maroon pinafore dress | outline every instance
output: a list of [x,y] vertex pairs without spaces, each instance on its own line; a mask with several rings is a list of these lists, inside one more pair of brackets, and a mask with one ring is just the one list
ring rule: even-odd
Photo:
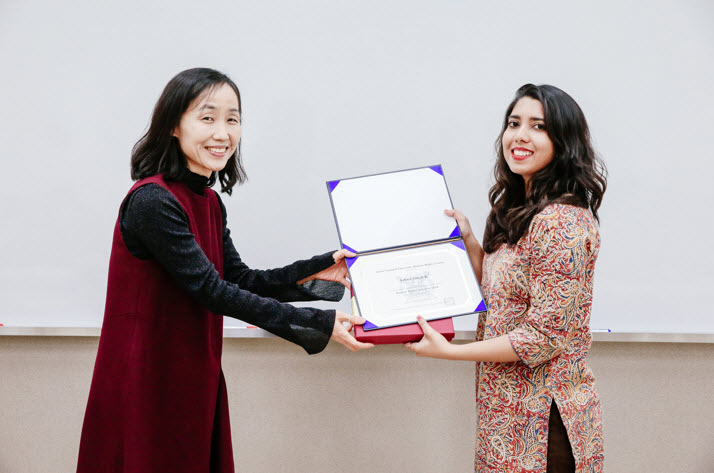
[[[199,306],[163,269],[154,259],[141,260],[131,254],[123,241],[118,220],[115,227],[110,261],[105,315],[80,443],[77,473],[206,473],[234,472],[226,388],[221,366],[223,318]],[[137,181],[128,194],[147,183],[156,183],[170,191],[182,206],[198,244],[223,277],[222,215],[215,191],[207,189],[203,196],[194,193],[182,183],[166,182],[160,175]]]

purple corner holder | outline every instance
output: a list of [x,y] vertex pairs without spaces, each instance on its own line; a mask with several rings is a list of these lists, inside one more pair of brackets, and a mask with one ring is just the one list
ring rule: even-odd
[[458,226],[458,224],[454,229],[449,236],[449,238],[457,237],[461,236],[460,230]]
[[474,312],[482,312],[487,311],[487,308],[484,300],[483,299],[477,308]]
[[330,193],[332,193],[336,187],[341,181],[339,180],[335,180],[337,181],[332,181],[328,182],[329,189]]
[[372,323],[368,321],[366,321],[363,326],[363,327],[365,330],[369,330],[378,329],[379,327]]
[[443,172],[440,164],[435,166],[430,166],[430,169],[439,174],[443,176]]
[[464,244],[462,240],[457,240],[459,241],[452,241],[451,243],[455,246],[463,250],[465,250],[465,248]]
[[[358,257],[359,256],[354,256],[356,257],[346,257],[345,260],[348,268],[352,268],[351,267],[356,261]],[[357,251],[343,243],[342,245],[343,249],[345,249],[353,253],[357,253]]]

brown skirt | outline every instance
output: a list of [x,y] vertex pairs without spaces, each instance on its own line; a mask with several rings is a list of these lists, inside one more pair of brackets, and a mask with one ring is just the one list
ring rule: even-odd
[[568,436],[558,409],[554,400],[551,406],[548,436],[547,463],[547,473],[575,473],[575,462]]

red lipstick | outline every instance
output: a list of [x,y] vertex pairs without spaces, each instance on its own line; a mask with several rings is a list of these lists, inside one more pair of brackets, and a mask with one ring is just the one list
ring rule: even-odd
[[[511,158],[517,161],[522,161],[529,158],[530,157],[534,154],[533,151],[522,147],[518,147],[511,149]],[[519,151],[523,153],[528,153],[525,155],[518,155],[514,152]]]

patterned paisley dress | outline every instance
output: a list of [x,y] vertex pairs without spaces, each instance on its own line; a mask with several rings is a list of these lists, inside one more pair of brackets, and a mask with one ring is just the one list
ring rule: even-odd
[[592,372],[586,359],[591,342],[589,323],[591,310],[594,268],[600,242],[597,226],[592,215],[588,210],[569,205],[552,204],[534,217],[526,234],[515,246],[504,245],[484,258],[482,288],[490,310],[480,318],[477,339],[489,339],[506,334],[521,361],[510,363],[477,363],[477,405],[479,420],[475,466],[475,472],[546,473],[546,464],[549,414],[552,400],[557,404],[572,447],[577,473],[602,472],[604,460],[601,408]]

